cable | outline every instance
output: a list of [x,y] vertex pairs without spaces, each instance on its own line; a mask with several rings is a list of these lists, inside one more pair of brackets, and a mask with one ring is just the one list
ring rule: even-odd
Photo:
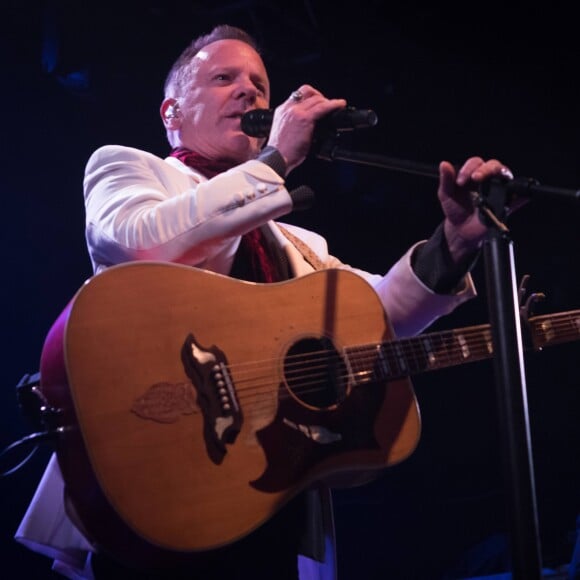
[[[0,452],[0,458],[9,452],[24,444],[31,444],[31,443],[48,441],[55,438],[61,430],[60,428],[54,431],[49,431],[34,433],[20,439],[10,444]],[[14,473],[27,463],[38,450],[40,446],[36,445],[28,455],[17,465],[6,471],[0,472],[0,477],[5,477]]]

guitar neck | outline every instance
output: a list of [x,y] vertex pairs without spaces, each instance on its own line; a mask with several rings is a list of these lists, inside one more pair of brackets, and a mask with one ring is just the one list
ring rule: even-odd
[[532,317],[528,322],[530,333],[530,339],[534,350],[540,350],[546,346],[548,346],[570,342],[580,339],[580,310],[571,311],[555,314],[550,314]]
[[[390,380],[491,358],[493,354],[493,347],[491,325],[483,324],[464,328],[425,334],[414,337],[375,344],[346,348],[346,357],[350,373],[356,383],[361,384],[381,380]],[[532,317],[526,321],[531,350],[540,350],[544,347],[574,341],[580,339],[580,310]]]

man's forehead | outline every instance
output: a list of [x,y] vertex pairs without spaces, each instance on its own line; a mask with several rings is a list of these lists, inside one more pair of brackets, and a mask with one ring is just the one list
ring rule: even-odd
[[242,40],[232,39],[223,39],[212,42],[200,49],[190,62],[190,68],[192,76],[211,74],[211,71],[217,69],[229,69],[233,70],[244,69],[249,65],[253,75],[260,79],[268,88],[270,83],[267,70],[260,54],[250,45]]
[[209,62],[212,58],[224,55],[233,56],[242,56],[246,57],[251,56],[261,61],[261,58],[255,49],[245,42],[237,39],[222,39],[210,43],[198,51],[194,58],[200,62]]

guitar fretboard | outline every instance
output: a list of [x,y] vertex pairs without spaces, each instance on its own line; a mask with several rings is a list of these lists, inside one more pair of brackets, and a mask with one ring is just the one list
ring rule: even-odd
[[[400,378],[425,372],[487,359],[493,355],[493,346],[491,328],[489,323],[465,328],[425,334],[414,337],[371,345],[363,345],[344,349],[350,373],[356,385],[377,381]],[[527,321],[527,332],[531,346],[536,351],[548,346],[573,341],[580,339],[580,310],[533,317]]]
[[574,341],[580,339],[580,310],[576,310],[552,315],[543,315],[534,317],[529,320],[530,334],[533,347],[535,350],[539,350],[546,346],[554,345]]

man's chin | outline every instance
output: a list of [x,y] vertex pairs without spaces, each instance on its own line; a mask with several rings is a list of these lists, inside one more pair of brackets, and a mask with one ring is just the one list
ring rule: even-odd
[[261,144],[264,140],[259,141],[255,138],[250,137],[240,131],[233,135],[228,139],[231,158],[241,162],[239,163],[255,158],[258,154],[261,148]]

